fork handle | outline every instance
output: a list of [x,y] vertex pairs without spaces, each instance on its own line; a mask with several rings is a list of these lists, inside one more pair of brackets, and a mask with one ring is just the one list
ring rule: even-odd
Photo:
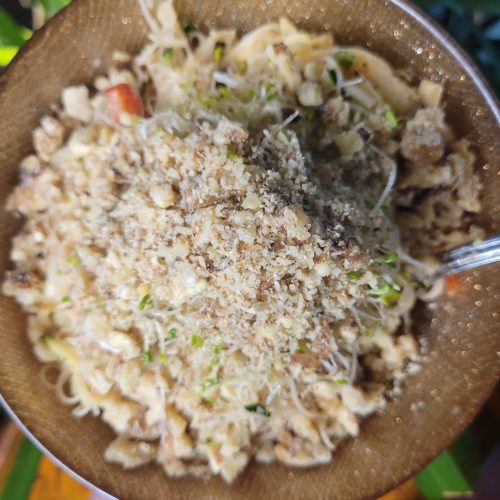
[[486,239],[459,247],[451,250],[442,255],[443,264],[438,269],[435,274],[436,278],[454,274],[470,269],[500,261],[500,234]]

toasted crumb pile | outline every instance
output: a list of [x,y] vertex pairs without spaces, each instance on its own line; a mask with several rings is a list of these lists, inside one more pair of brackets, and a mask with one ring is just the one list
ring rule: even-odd
[[[465,141],[456,141],[439,107],[442,87],[423,81],[418,91],[400,79],[384,61],[363,49],[335,47],[331,36],[300,32],[286,20],[265,26],[238,40],[233,31],[183,33],[169,1],[160,3],[152,25],[151,43],[134,59],[118,52],[107,76],[98,77],[92,89],[82,86],[64,88],[61,101],[34,132],[35,153],[21,164],[21,183],[10,196],[7,208],[25,215],[27,223],[14,240],[11,255],[15,268],[7,274],[3,289],[28,311],[28,333],[38,358],[46,364],[42,374],[77,415],[97,414],[118,433],[105,458],[131,468],[156,460],[170,476],[219,474],[230,483],[253,456],[262,463],[277,460],[294,467],[329,463],[338,441],[358,434],[360,419],[383,408],[388,398],[398,394],[408,372],[418,371],[418,345],[411,333],[410,313],[421,287],[419,272],[432,264],[431,252],[482,234],[467,218],[479,209],[479,184],[472,171],[473,158]],[[405,252],[427,259],[423,265],[412,260]],[[53,367],[60,371],[55,382],[49,379]],[[371,77],[382,74],[382,81],[370,82]]]

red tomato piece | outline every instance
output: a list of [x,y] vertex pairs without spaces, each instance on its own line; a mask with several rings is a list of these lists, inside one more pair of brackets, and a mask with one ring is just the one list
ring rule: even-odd
[[141,98],[133,90],[129,84],[122,83],[117,85],[110,87],[103,92],[106,96],[108,105],[112,113],[115,120],[118,120],[121,113],[126,113],[137,116],[143,117],[145,116],[143,103]]

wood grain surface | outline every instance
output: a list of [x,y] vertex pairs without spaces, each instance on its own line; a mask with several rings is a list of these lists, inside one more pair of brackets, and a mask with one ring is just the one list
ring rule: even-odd
[[[272,498],[277,499],[347,499],[373,498],[407,479],[449,444],[473,418],[500,376],[500,342],[499,327],[500,271],[497,265],[460,276],[457,294],[443,297],[435,311],[421,307],[415,312],[415,331],[428,339],[429,351],[422,371],[410,379],[402,397],[390,404],[385,412],[366,421],[359,437],[342,446],[331,465],[306,470],[292,469],[276,464],[268,466],[253,465],[230,487],[217,478],[206,482],[189,478],[170,479],[154,464],[131,472],[104,462],[102,453],[114,434],[99,420],[88,417],[79,420],[70,416],[70,409],[57,402],[55,395],[40,384],[39,369],[24,333],[25,320],[18,307],[9,298],[0,298],[0,391],[26,428],[57,458],[82,477],[120,499]],[[182,18],[199,26],[236,27],[243,31],[285,14],[307,29],[334,31],[338,42],[368,46],[399,67],[412,66],[417,75],[446,80],[446,111],[457,133],[471,139],[478,156],[477,167],[484,183],[483,212],[480,219],[489,232],[499,232],[500,152],[498,113],[495,117],[495,102],[463,55],[443,34],[432,33],[401,0],[312,0],[305,2],[297,0],[186,0],[177,2]],[[114,48],[136,52],[146,40],[146,27],[135,0],[77,0],[43,27],[25,47],[0,79],[0,200],[2,204],[17,179],[17,165],[22,156],[31,151],[31,131],[51,103],[57,101],[62,86],[91,81],[93,76],[103,71]],[[8,267],[9,240],[21,223],[4,212],[0,213],[0,272]],[[411,410],[416,402],[422,403],[418,411]]]

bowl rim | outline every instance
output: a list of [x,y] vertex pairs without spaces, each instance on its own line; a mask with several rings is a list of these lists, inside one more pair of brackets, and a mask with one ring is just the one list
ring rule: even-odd
[[[400,9],[403,14],[410,17],[427,31],[431,37],[441,43],[453,58],[467,74],[490,109],[496,121],[500,125],[500,97],[496,95],[491,86],[472,59],[449,33],[419,7],[409,0],[388,0],[393,5]],[[105,491],[82,476],[72,469],[50,451],[20,419],[4,397],[0,389],[0,405],[11,419],[33,445],[53,462],[56,466],[95,494],[101,495],[106,500],[118,500],[116,497]],[[34,44],[45,35],[55,20],[61,17],[67,9],[71,9],[74,4],[81,3],[85,0],[74,0],[64,8],[39,29],[35,31],[30,39],[19,51],[0,77],[0,94],[13,71],[11,70],[18,65],[24,54],[29,52]],[[460,435],[458,434],[443,443],[438,452],[429,458],[423,465],[421,469],[408,471],[392,487],[395,488],[424,467],[447,448]],[[471,414],[471,418],[462,424],[460,432],[461,434],[477,415],[486,400],[495,388],[496,384],[492,384],[491,390],[485,393],[484,399]],[[376,491],[376,496],[380,496],[386,491]],[[386,4],[387,0],[378,0]]]

